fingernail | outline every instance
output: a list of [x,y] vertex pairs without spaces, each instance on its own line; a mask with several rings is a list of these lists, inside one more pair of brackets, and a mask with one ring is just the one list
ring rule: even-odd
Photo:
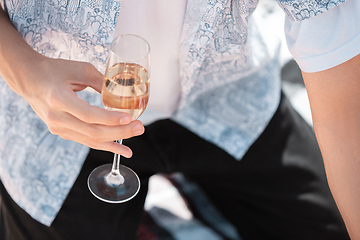
[[133,134],[135,135],[139,135],[143,133],[143,126],[139,123],[138,123],[134,125],[133,130]]
[[131,120],[128,116],[124,116],[120,118],[120,124],[125,124],[130,122]]

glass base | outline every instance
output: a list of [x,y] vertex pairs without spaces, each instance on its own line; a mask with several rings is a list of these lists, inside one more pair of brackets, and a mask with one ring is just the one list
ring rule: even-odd
[[106,175],[110,173],[112,168],[112,164],[106,164],[98,167],[94,169],[91,173],[88,178],[88,186],[92,194],[99,199],[106,202],[111,203],[122,203],[131,200],[139,192],[140,186],[140,181],[138,177],[134,171],[124,165],[120,165],[119,167],[121,175],[123,176],[125,180],[123,184],[117,185],[110,185],[106,183],[105,179]]

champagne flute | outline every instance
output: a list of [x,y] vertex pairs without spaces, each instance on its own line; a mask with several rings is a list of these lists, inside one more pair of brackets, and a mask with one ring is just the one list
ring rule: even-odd
[[[128,113],[132,116],[132,120],[136,120],[143,112],[147,106],[149,95],[149,84],[150,80],[148,71],[150,62],[150,57],[149,53],[150,49],[149,45],[146,40],[136,35],[126,34],[115,38],[111,44],[108,60],[105,73],[105,77],[102,89],[102,98],[104,106],[107,110],[124,112]],[[134,171],[124,165],[120,165],[120,155],[116,153],[112,164],[105,164],[94,169],[88,177],[88,186],[92,194],[100,200],[111,203],[120,203],[125,202],[133,198],[138,192],[140,188],[140,180]],[[116,141],[121,144],[122,140]]]

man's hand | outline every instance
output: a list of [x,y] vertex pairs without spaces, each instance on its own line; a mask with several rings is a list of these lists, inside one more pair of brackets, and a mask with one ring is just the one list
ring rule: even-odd
[[97,71],[95,67],[88,63],[57,59],[48,58],[39,54],[30,47],[19,34],[12,24],[4,11],[0,7],[0,73],[11,89],[24,98],[31,106],[40,118],[47,124],[49,129],[52,133],[64,138],[86,145],[92,148],[109,151],[123,155],[126,157],[131,157],[132,153],[129,148],[114,142],[114,140],[129,138],[144,133],[144,127],[140,121],[131,121],[131,116],[125,113],[107,111],[107,110],[90,105],[78,97],[75,92],[80,91],[88,87],[94,88],[97,92],[101,92],[103,77],[101,73]]
[[47,124],[50,131],[55,134],[65,139],[72,140],[88,146],[95,149],[99,149],[118,153],[130,158],[132,153],[130,149],[112,141],[119,139],[126,139],[143,133],[144,127],[140,121],[131,122],[131,116],[125,113],[115,112],[110,111],[90,105],[78,97],[75,92],[90,87],[94,89],[100,93],[103,80],[103,75],[94,68],[91,64],[65,60],[44,58],[40,63],[36,71],[30,72],[25,82],[22,82],[21,91],[20,95],[24,97],[32,107],[39,117]]

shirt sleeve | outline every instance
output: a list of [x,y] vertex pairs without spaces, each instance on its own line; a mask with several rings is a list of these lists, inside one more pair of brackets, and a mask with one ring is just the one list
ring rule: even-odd
[[301,21],[321,14],[337,6],[346,1],[347,0],[277,0],[280,6],[284,11],[287,15],[290,20],[294,21]]
[[[340,1],[333,0],[330,2],[332,7],[322,8],[316,14],[316,10],[308,11],[308,14],[301,14],[304,10],[298,10],[296,15],[294,11],[290,17],[288,8],[287,17],[285,21],[285,34],[288,47],[290,52],[301,68],[305,72],[315,72],[328,69],[338,65],[352,58],[360,53],[360,0],[354,0]],[[313,0],[301,0],[304,2]],[[327,2],[325,0],[316,2]]]

